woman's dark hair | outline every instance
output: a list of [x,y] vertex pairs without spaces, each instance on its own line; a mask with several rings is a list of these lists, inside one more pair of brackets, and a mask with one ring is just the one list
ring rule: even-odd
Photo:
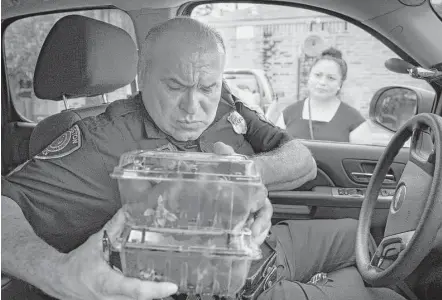
[[322,52],[320,56],[315,60],[311,68],[313,68],[319,61],[324,60],[330,60],[336,62],[340,68],[342,79],[342,83],[346,80],[347,76],[347,73],[348,69],[346,61],[342,58],[342,52],[336,48],[330,47]]

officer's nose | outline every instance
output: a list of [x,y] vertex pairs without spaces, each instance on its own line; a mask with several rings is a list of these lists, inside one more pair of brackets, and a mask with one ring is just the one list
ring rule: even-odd
[[180,102],[180,109],[184,111],[188,114],[196,114],[198,110],[199,106],[199,102],[197,93],[195,92],[195,88],[191,87],[193,88],[189,88],[183,96]]

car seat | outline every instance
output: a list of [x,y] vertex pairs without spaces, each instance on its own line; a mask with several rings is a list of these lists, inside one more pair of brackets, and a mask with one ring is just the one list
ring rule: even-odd
[[125,86],[134,81],[137,71],[138,55],[136,46],[132,38],[125,30],[107,23],[79,15],[69,15],[58,20],[49,33],[43,45],[37,61],[34,77],[34,91],[36,96],[41,99],[57,101],[64,101],[66,110],[54,115],[49,116],[38,123],[30,136],[29,147],[29,158],[34,157],[64,132],[81,119],[104,112],[108,104],[105,103],[97,106],[68,109],[68,99],[83,97],[89,97],[102,95],[104,99],[106,94]]

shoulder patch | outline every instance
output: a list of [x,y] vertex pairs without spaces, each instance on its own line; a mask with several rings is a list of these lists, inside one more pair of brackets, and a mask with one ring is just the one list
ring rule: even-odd
[[81,132],[78,125],[74,125],[72,128],[65,132],[55,140],[39,154],[33,158],[44,160],[50,159],[61,158],[66,156],[74,152],[80,148],[82,143],[81,136]]
[[140,111],[144,109],[144,104],[142,103],[141,94],[139,93],[129,98],[117,100],[109,104],[109,105],[106,109],[106,113],[110,116],[120,116],[136,111]]

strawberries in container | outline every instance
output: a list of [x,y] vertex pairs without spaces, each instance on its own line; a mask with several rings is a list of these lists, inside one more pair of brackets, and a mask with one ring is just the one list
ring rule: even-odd
[[117,247],[120,251],[123,273],[127,276],[156,281],[170,281],[179,285],[179,293],[233,297],[244,284],[252,260],[261,258],[259,247],[252,242],[250,229],[247,227],[254,204],[266,196],[264,186],[252,160],[240,155],[226,156],[203,153],[146,151],[139,150],[123,154],[118,165],[110,176],[117,179],[122,203],[128,213],[128,222]]

